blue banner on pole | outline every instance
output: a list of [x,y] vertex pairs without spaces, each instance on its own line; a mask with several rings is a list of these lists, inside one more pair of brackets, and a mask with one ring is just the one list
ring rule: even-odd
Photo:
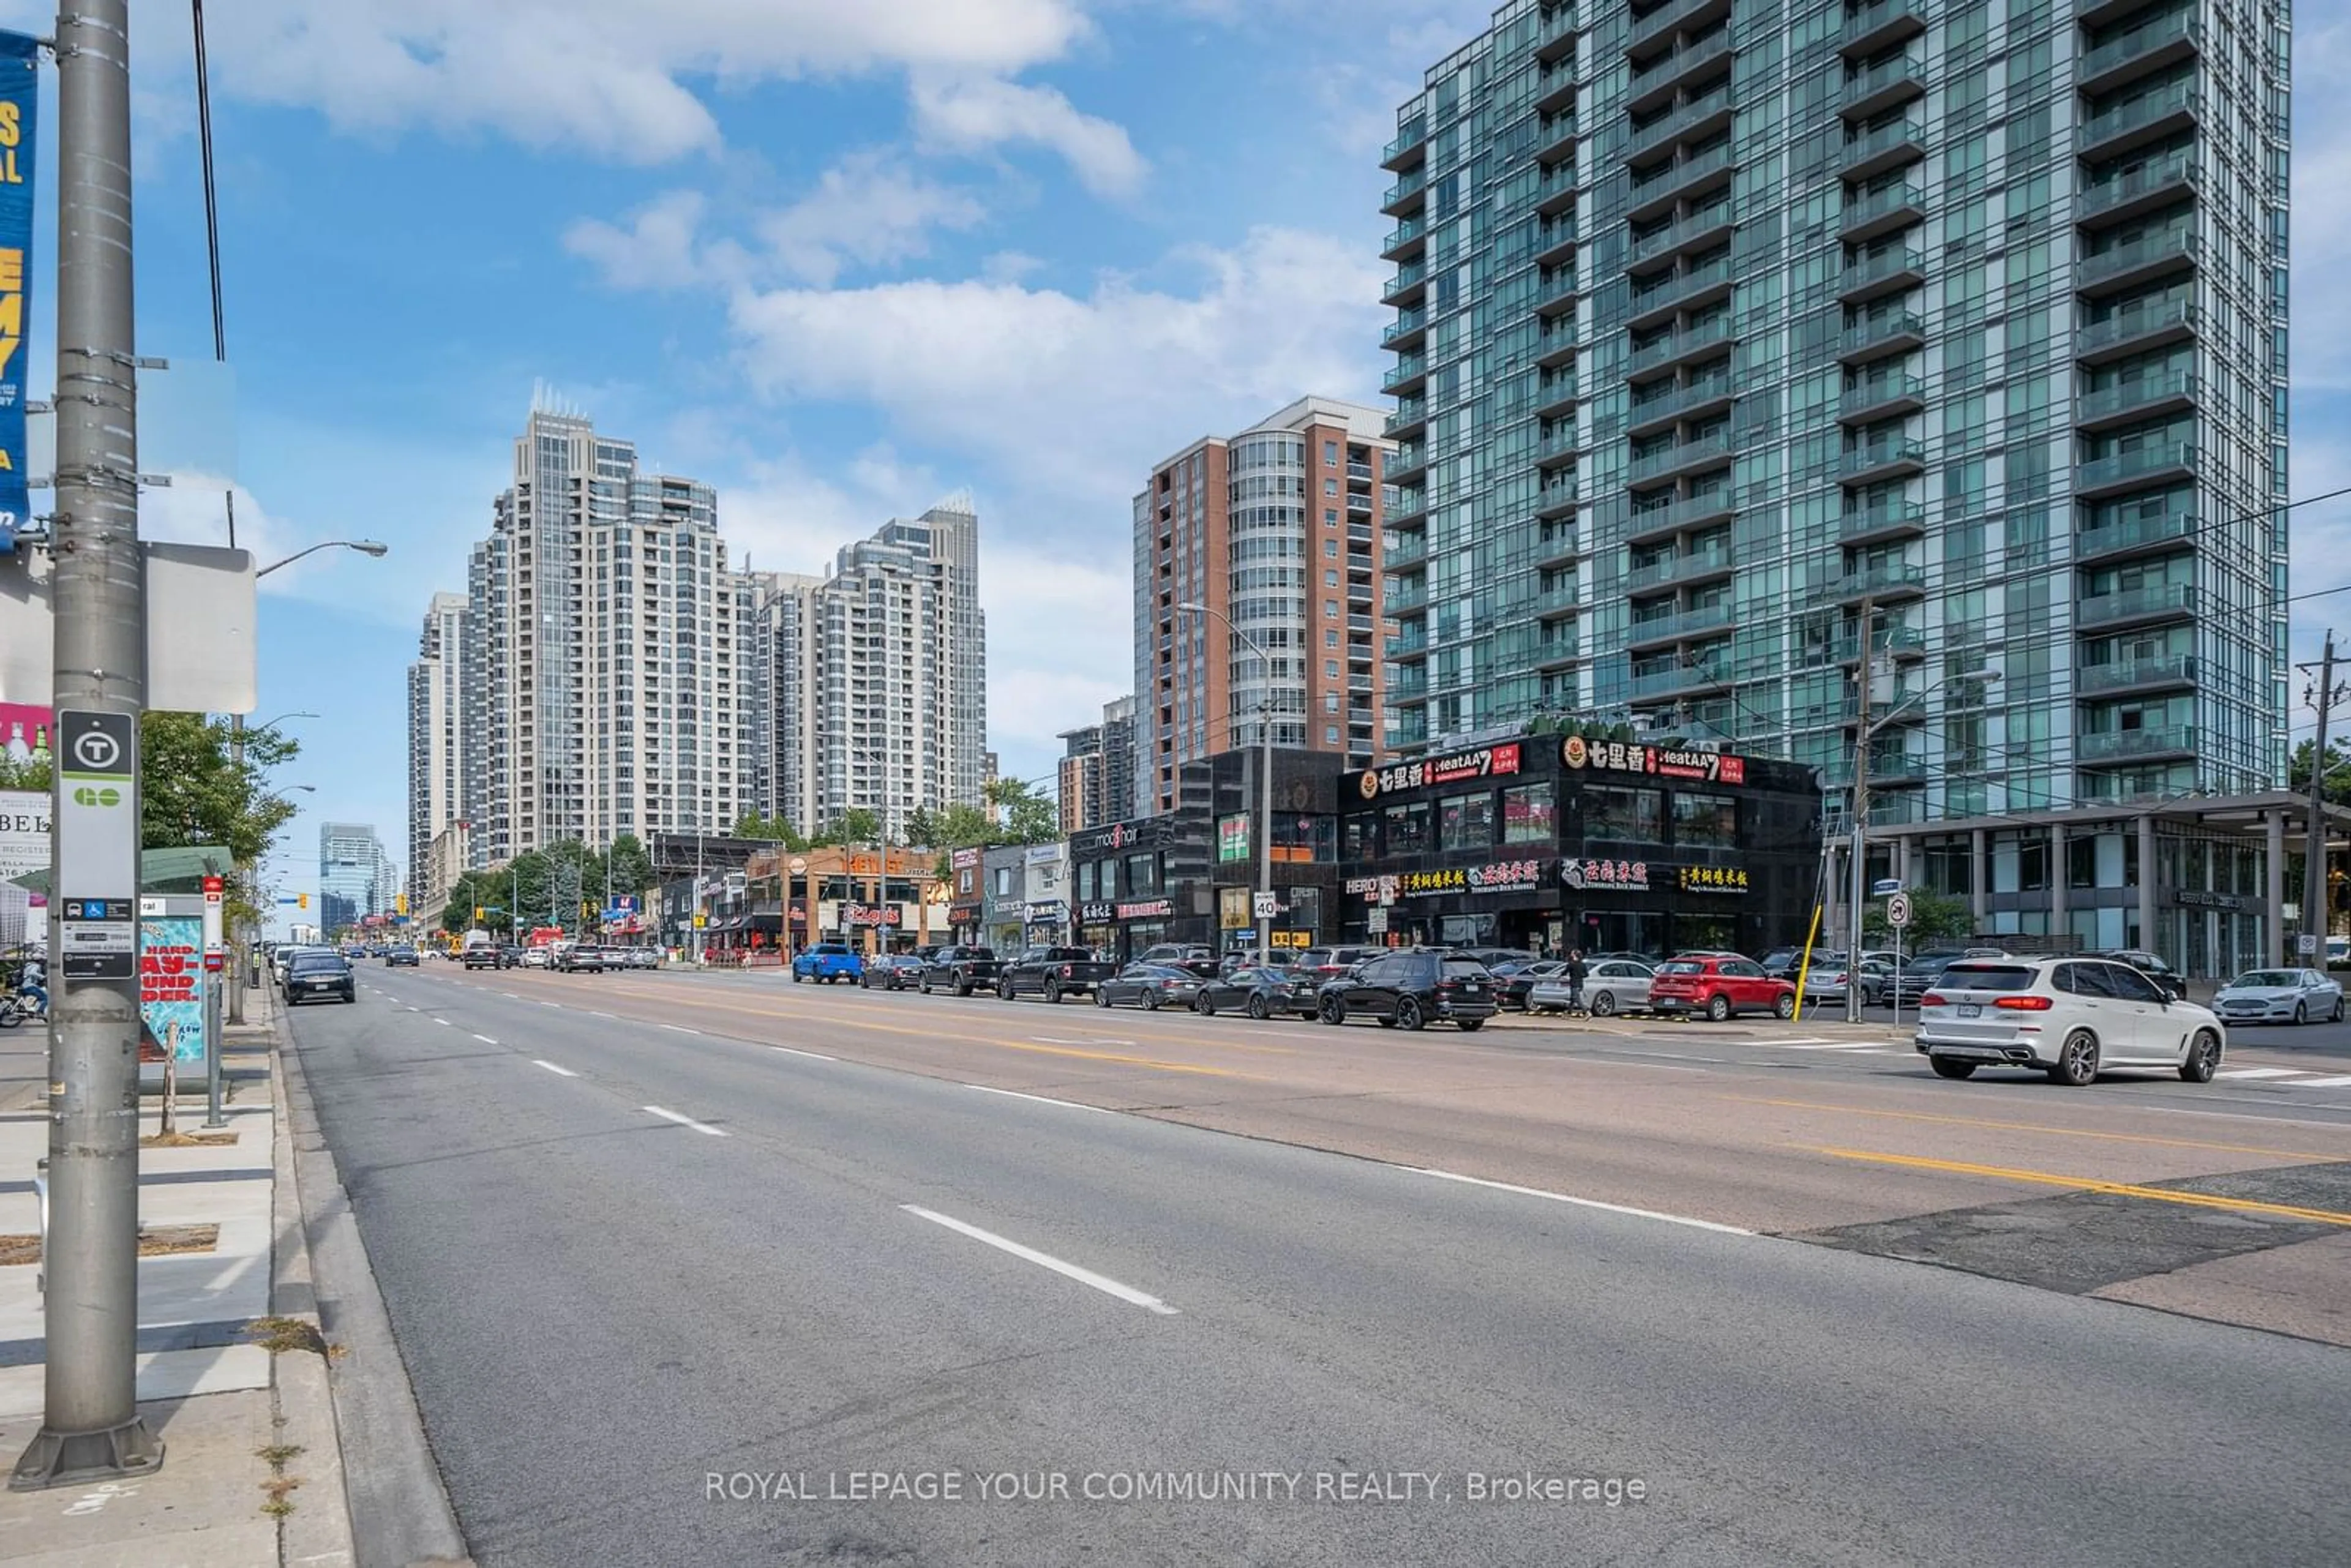
[[39,74],[37,41],[27,35],[0,32],[0,555],[15,553],[17,535],[29,519],[26,395],[26,362],[25,334],[29,313],[27,293],[34,219],[34,192]]

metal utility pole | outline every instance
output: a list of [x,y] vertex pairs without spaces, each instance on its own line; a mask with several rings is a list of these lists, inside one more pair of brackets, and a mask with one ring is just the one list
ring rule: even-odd
[[1849,879],[1850,896],[1845,1009],[1847,1022],[1861,1022],[1862,1002],[1859,971],[1864,941],[1864,907],[1866,890],[1866,825],[1868,807],[1868,779],[1872,692],[1876,656],[1873,639],[1874,600],[1865,598],[1861,608],[1856,739],[1854,760]]
[[2317,713],[2307,803],[2304,893],[2301,923],[2302,936],[2311,950],[2302,955],[2314,968],[2325,968],[2325,937],[2327,931],[2325,802],[2329,718],[2336,693],[2334,674],[2335,654],[2331,630],[2325,643],[2315,701]]
[[56,956],[50,1040],[49,1209],[44,1251],[46,1364],[44,1424],[11,1473],[10,1490],[26,1490],[141,1475],[160,1468],[165,1449],[136,1411],[139,1044],[141,1019],[135,954],[140,830],[138,717],[145,703],[144,580],[139,536],[127,0],[76,0],[57,16],[59,180],[55,560],[55,705],[57,710],[50,946]]
[[[1273,744],[1272,740],[1271,663],[1268,657],[1266,695],[1260,705],[1260,796],[1261,807],[1259,855],[1259,896],[1270,900],[1273,886],[1271,866]],[[1260,906],[1257,919],[1259,966],[1263,968],[1270,966],[1270,914]]]

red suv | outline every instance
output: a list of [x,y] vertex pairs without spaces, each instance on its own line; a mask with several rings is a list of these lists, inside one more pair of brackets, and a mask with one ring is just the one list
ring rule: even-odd
[[1648,996],[1651,1010],[1661,1013],[1701,1013],[1712,1021],[1723,1021],[1740,1012],[1767,1011],[1782,1019],[1792,1016],[1795,1007],[1795,987],[1787,980],[1771,978],[1755,961],[1737,956],[1687,956],[1675,958],[1656,968]]

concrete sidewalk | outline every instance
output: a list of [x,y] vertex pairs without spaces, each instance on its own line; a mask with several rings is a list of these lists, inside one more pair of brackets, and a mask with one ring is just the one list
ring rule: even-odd
[[[316,1348],[273,1350],[254,1342],[253,1322],[277,1314],[315,1324],[290,1138],[274,1050],[278,1017],[271,991],[247,992],[249,1024],[225,1030],[225,1130],[207,1133],[203,1075],[181,1084],[178,1133],[225,1141],[140,1150],[141,1233],[163,1227],[217,1227],[210,1250],[140,1260],[137,1391],[141,1413],[167,1449],[162,1469],[136,1480],[0,1495],[0,1560],[59,1567],[127,1563],[219,1565],[351,1563],[352,1542],[325,1356]],[[17,1030],[0,1051],[0,1235],[39,1233],[34,1165],[47,1154],[45,1030]],[[0,1266],[0,1460],[13,1465],[41,1427],[46,1377],[43,1304],[37,1265]],[[147,1094],[141,1111],[141,1137],[157,1132],[161,1096]],[[323,1347],[316,1333],[295,1333],[296,1343]]]

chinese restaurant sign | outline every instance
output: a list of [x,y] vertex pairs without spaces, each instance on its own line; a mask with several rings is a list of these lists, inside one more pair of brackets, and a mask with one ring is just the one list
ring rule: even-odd
[[1742,757],[1709,751],[1660,747],[1628,742],[1588,740],[1583,736],[1569,735],[1561,743],[1561,760],[1568,769],[1628,772],[1661,778],[1733,785],[1744,785],[1747,759]]

